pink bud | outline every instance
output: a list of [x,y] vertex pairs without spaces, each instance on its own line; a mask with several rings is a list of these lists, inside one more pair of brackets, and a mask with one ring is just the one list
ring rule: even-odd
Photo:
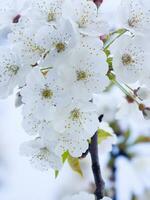
[[101,35],[100,38],[101,41],[105,42],[107,39],[107,35]]
[[104,0],[93,0],[93,1],[96,5],[98,8],[99,8],[103,1]]

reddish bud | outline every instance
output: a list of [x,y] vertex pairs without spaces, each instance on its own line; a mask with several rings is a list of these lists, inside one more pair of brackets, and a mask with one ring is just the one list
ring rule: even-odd
[[99,8],[103,1],[104,0],[93,0],[93,1],[96,5],[98,8]]
[[14,23],[18,23],[21,16],[19,13],[18,15],[17,15],[14,17],[12,22]]
[[134,103],[134,100],[131,96],[127,95],[126,98],[127,102],[131,104],[132,103]]
[[107,38],[107,35],[102,35],[101,37],[100,35],[100,40],[104,42],[106,42]]

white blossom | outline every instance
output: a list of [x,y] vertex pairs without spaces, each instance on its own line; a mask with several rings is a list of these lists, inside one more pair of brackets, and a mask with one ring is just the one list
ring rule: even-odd
[[37,21],[38,20],[41,25],[48,24],[55,24],[62,16],[62,6],[63,0],[54,0],[56,1],[50,0],[33,0],[32,3],[32,13],[30,13],[30,17],[32,15],[33,20]]
[[[84,192],[80,192],[79,194],[74,194],[76,195],[66,197],[61,200],[95,200],[95,198],[94,194],[92,194]],[[105,197],[100,200],[112,200],[108,197]]]
[[30,157],[30,161],[32,165],[36,168],[40,170],[48,170],[51,168],[56,169],[54,170],[58,170],[60,169],[62,164],[61,162],[61,158],[56,155],[53,151],[53,146],[54,144],[49,141],[46,141],[39,137],[34,140],[26,142],[22,144],[20,150],[21,154],[26,156],[29,157]]
[[42,120],[40,116],[35,113],[35,111],[28,106],[24,105],[23,110],[22,116],[23,115],[22,125],[27,134],[31,135],[46,134],[48,132],[52,132],[51,130],[52,126],[51,125],[51,121],[49,120],[44,119],[44,117]]
[[77,157],[77,158],[82,156],[82,154],[86,152],[89,147],[89,143],[87,139],[87,132],[83,129],[76,127],[72,127],[72,129],[67,129],[65,132],[61,133],[57,133],[56,139],[57,137],[57,143],[55,149],[55,153],[60,156],[64,154],[63,153],[68,151],[73,157]]
[[60,64],[60,62],[64,62],[64,59],[67,59],[71,54],[71,53],[77,44],[78,42],[78,37],[76,31],[69,20],[62,20],[58,25],[57,27],[49,26],[44,26],[40,29],[39,30],[35,36],[36,40],[37,43],[45,49],[47,50],[46,53],[46,60],[47,58],[50,63],[56,63],[56,65]]
[[94,94],[93,97],[93,101],[94,105],[96,105],[98,115],[100,116],[100,115],[104,114],[103,121],[110,122],[114,121],[115,116],[118,109],[118,105],[119,105],[123,95],[121,91],[117,87],[113,86],[109,91],[101,93],[102,94]]
[[60,96],[63,91],[63,87],[62,89],[57,83],[57,76],[56,72],[52,70],[50,71],[45,75],[38,69],[36,69],[32,71],[32,72],[28,77],[26,82],[26,86],[21,90],[22,100],[26,105],[33,109],[37,116],[38,116],[42,119],[52,119],[58,102]]
[[91,35],[98,36],[102,35],[106,33],[108,29],[107,22],[104,21],[102,17],[101,19],[101,15],[100,11],[99,14],[96,5],[95,6],[94,2],[85,0],[78,0],[74,1],[66,0],[65,1],[63,9],[63,14],[65,18],[69,18],[74,22],[76,27],[78,28],[80,33],[85,34]]
[[143,47],[143,44],[147,43],[145,42],[147,41],[144,42],[143,38],[139,37],[132,37],[128,35],[125,35],[121,37],[113,44],[115,45],[111,47],[113,56],[113,68],[115,73],[118,80],[127,83],[133,83],[137,81],[138,80],[142,79],[143,75],[144,77],[148,71],[147,69],[148,67],[148,63],[149,53],[147,47],[146,48],[147,45]]
[[[150,119],[150,100],[149,96],[150,76],[149,58],[150,52],[149,42],[150,9],[148,5],[148,0],[144,2],[137,0],[136,1],[130,0],[122,1],[119,12],[120,20],[120,28],[130,30],[123,35],[118,35],[110,46],[110,56],[107,60],[109,49],[105,49],[105,41],[99,36],[103,36],[107,41],[118,34],[120,30],[115,30],[112,34],[104,19],[101,6],[97,7],[94,1],[88,0],[24,0],[21,2],[18,0],[6,0],[6,2],[0,1],[0,31],[8,28],[5,38],[9,44],[9,48],[1,48],[0,57],[0,98],[8,97],[14,90],[17,87],[16,107],[22,105],[22,125],[27,134],[31,137],[36,136],[34,140],[24,143],[21,148],[22,153],[30,158],[32,164],[37,168],[46,170],[52,168],[56,170],[60,170],[62,165],[62,155],[67,151],[72,157],[79,158],[88,150],[91,139],[94,134],[99,131],[99,148],[100,152],[107,152],[112,150],[112,145],[116,144],[116,135],[106,122],[112,122],[117,119],[120,127],[123,123],[134,132],[137,126],[138,133],[144,130],[149,131],[149,122],[143,118]],[[70,197],[63,198],[65,200],[95,200],[95,194],[81,193]],[[126,96],[122,95],[112,87],[108,78],[109,72],[112,72],[118,84]],[[146,163],[143,157],[141,161],[135,161],[134,165],[140,168],[140,162]],[[138,86],[132,90],[129,83],[134,83],[138,81]],[[105,118],[104,122],[100,123],[98,117],[103,114]],[[111,198],[105,197],[101,200],[109,200]],[[128,94],[132,93],[131,98]]]
[[63,105],[57,107],[53,123],[55,130],[60,132],[64,132],[65,130],[69,130],[73,132],[78,126],[78,129],[82,131],[83,130],[87,132],[86,136],[85,136],[87,139],[94,135],[94,134],[97,130],[99,125],[98,117],[95,111],[95,108],[93,104],[89,102],[85,103],[85,102],[68,101],[66,100]]
[[119,18],[121,21],[121,28],[125,28],[129,30],[135,34],[143,33],[143,34],[147,33],[148,30],[149,32],[150,22],[150,12],[149,1],[147,4],[146,1],[134,0],[125,0],[127,1],[122,0],[121,3],[120,7],[118,9],[119,14]]
[[14,29],[12,33],[9,34],[9,39],[14,45],[15,50],[21,54],[22,58],[22,62],[29,63],[27,64],[33,66],[39,62],[40,58],[42,58],[45,53],[46,53],[46,49],[41,46],[37,43],[35,39],[35,35],[37,31],[37,27],[32,26],[34,27],[24,29],[20,28]]
[[103,91],[108,86],[109,82],[108,78],[107,78],[106,74],[108,70],[108,67],[106,63],[106,58],[102,51],[100,52],[100,56],[91,55],[84,51],[76,49],[77,53],[76,53],[69,59],[68,63],[61,68],[60,72],[60,76],[62,84],[66,89],[67,87],[69,91],[70,89],[70,95],[77,98],[82,99],[88,100],[92,99],[93,92],[94,93],[99,93]]
[[31,67],[22,63],[20,55],[15,53],[11,48],[1,47],[0,52],[0,94],[1,98],[5,98],[9,96],[8,95],[12,94],[13,91],[16,86],[20,87],[24,85],[26,80],[26,76],[27,76],[31,69]]

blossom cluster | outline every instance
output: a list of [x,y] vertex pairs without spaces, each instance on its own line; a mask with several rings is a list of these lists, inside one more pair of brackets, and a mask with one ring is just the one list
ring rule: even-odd
[[150,7],[148,1],[144,1],[136,0],[137,1],[129,0],[125,1],[121,1],[120,7],[118,8],[119,24],[119,28],[123,29],[123,35],[112,44],[110,48],[113,58],[112,64],[113,66],[113,70],[118,81],[128,86],[129,94],[133,93],[132,97],[126,93],[128,98],[127,98],[129,103],[134,103],[136,102],[140,110],[146,119],[150,119],[150,105],[149,96],[150,74],[149,60],[150,52],[149,38],[150,16]]
[[[121,12],[119,29],[123,30],[123,34],[112,43],[111,48],[112,63],[113,69],[110,68],[106,51],[108,50],[104,41],[100,40],[101,36],[108,35],[110,31],[101,10],[101,4],[88,0],[76,0],[78,1],[64,0],[58,1],[46,0],[18,1],[7,0],[5,3],[1,1],[2,7],[0,11],[1,25],[2,29],[6,30],[9,47],[1,47],[0,60],[0,94],[1,98],[5,98],[13,92],[16,86],[18,87],[19,104],[23,103],[23,127],[28,134],[36,137],[33,141],[29,141],[22,145],[21,152],[31,157],[32,163],[41,168],[47,169],[50,166],[56,169],[60,169],[61,165],[61,157],[66,150],[74,157],[80,157],[88,148],[90,139],[100,127],[98,116],[97,107],[93,101],[93,95],[103,92],[110,84],[108,72],[112,71],[120,82],[126,84],[134,83],[138,80],[138,87],[134,91],[134,95],[128,96],[127,100],[137,102],[136,98],[142,100],[142,103],[138,103],[140,109],[143,113],[145,117],[149,118],[149,107],[147,105],[149,101],[147,95],[149,91],[147,87],[149,83],[149,69],[148,65],[149,47],[147,43],[149,22],[150,24],[148,4],[130,0],[121,3],[120,8]],[[37,160],[40,165],[36,164]]]
[[[12,94],[17,89],[16,107],[22,105],[22,113],[23,117],[22,124],[25,131],[33,139],[22,144],[21,149],[22,154],[29,157],[32,164],[37,168],[44,170],[52,168],[58,171],[62,166],[63,160],[63,156],[66,152],[73,158],[81,158],[87,151],[92,138],[96,131],[99,137],[100,151],[110,151],[113,145],[116,141],[115,131],[109,125],[117,119],[120,126],[124,122],[124,126],[129,127],[132,132],[137,132],[137,125],[142,123],[142,127],[138,127],[138,132],[149,131],[150,125],[145,119],[150,119],[150,69],[149,64],[150,48],[149,44],[150,22],[150,8],[148,0],[143,1],[139,0],[122,0],[117,13],[119,21],[118,25],[112,29],[103,14],[102,9],[103,0],[21,0],[0,0],[0,35],[5,33],[6,46],[0,45],[0,98],[5,98]],[[94,200],[95,196],[91,194],[81,193],[72,197],[66,197],[66,199],[85,199]],[[100,116],[104,115],[104,122],[100,123]],[[124,94],[124,95],[114,87],[118,86]],[[109,199],[107,196],[102,200]]]
[[31,136],[35,136],[34,140],[27,142],[21,146],[21,153],[31,157],[31,162],[37,167],[41,169],[49,169],[49,167],[59,170],[62,162],[61,158],[64,152],[68,151],[73,157],[80,157],[89,148],[89,142],[91,138],[99,128],[100,124],[98,118],[99,117],[96,111],[96,107],[92,102],[93,94],[103,92],[109,84],[109,80],[107,76],[108,66],[105,53],[103,50],[103,43],[100,39],[100,35],[108,34],[108,27],[102,16],[101,10],[93,1],[81,0],[74,1],[68,0],[42,0],[22,1],[21,6],[19,1],[15,2],[8,0],[1,9],[1,17],[3,18],[1,26],[7,30],[7,35],[9,46],[1,49],[0,58],[1,73],[0,80],[0,95],[2,99],[13,93],[15,87],[17,86],[19,90],[18,96],[23,105],[23,126],[26,132]]

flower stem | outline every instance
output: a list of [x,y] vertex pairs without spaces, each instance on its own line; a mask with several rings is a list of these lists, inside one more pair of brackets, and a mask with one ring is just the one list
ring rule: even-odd
[[97,200],[99,200],[103,198],[104,196],[105,184],[102,177],[101,170],[99,162],[98,147],[98,138],[97,131],[93,137],[92,136],[91,142],[89,147],[89,151],[91,156],[92,166],[93,173],[96,187],[95,193]]
[[115,30],[112,34],[111,32],[109,36],[114,36],[112,35],[116,34],[118,35],[111,40],[111,37],[110,40],[108,40],[104,46],[104,50],[108,49],[115,41],[128,31],[129,30],[124,29],[120,29],[116,31]]

